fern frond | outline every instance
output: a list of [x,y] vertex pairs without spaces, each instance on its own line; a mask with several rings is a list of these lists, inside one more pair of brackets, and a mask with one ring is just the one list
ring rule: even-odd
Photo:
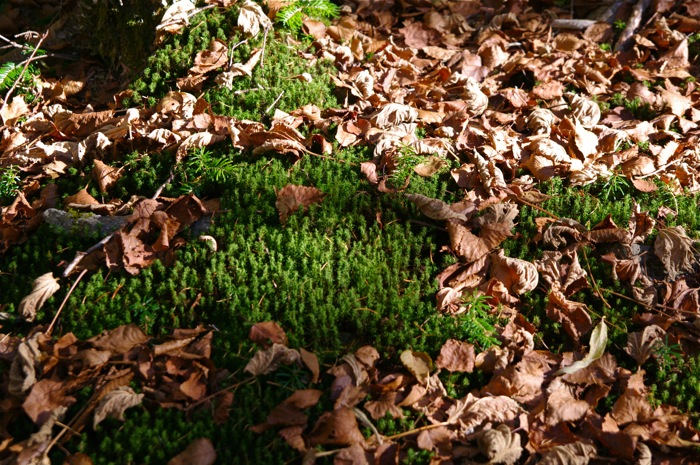
[[12,62],[8,62],[0,66],[0,91],[4,91],[10,88],[19,77],[21,73],[21,67]]

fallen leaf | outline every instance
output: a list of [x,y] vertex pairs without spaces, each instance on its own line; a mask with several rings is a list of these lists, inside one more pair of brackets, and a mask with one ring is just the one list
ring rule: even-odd
[[395,103],[390,103],[385,105],[382,109],[373,114],[371,118],[372,123],[379,128],[386,129],[404,123],[413,123],[418,117],[418,111],[414,108],[407,105]]
[[628,334],[627,344],[624,350],[636,360],[639,366],[643,365],[646,360],[653,355],[659,343],[662,343],[662,338],[667,334],[661,327],[652,324],[646,327],[640,332],[635,332]]
[[433,366],[433,362],[429,355],[423,352],[418,352],[410,350],[405,350],[400,354],[400,359],[403,364],[416,378],[421,384],[425,384],[429,377]]
[[168,465],[212,465],[216,462],[217,454],[211,441],[205,437],[193,440],[186,449],[168,462]]
[[693,245],[694,241],[686,235],[685,229],[681,226],[676,226],[672,227],[659,229],[657,237],[654,244],[654,253],[661,261],[669,276],[669,280],[675,280],[677,276],[687,272],[691,272],[697,261],[694,255]]
[[262,29],[266,32],[272,29],[272,22],[263,11],[260,5],[250,0],[245,0],[240,6],[240,11],[238,19],[238,26],[241,27],[246,35],[254,37],[258,35]]
[[19,314],[28,322],[34,321],[37,310],[41,308],[46,301],[60,289],[57,278],[52,277],[54,273],[50,272],[41,276],[34,280],[31,293],[23,298],[19,305],[18,310]]
[[23,96],[19,95],[13,96],[12,102],[8,105],[2,105],[0,115],[0,117],[4,123],[9,126],[13,126],[17,119],[29,113],[29,109],[24,100]]
[[39,339],[44,333],[37,332],[30,338],[20,343],[17,348],[15,357],[12,360],[9,373],[9,380],[7,392],[14,396],[19,397],[23,396],[37,381],[37,372],[42,354],[39,349]]
[[592,332],[589,343],[589,351],[583,359],[575,362],[567,367],[561,369],[555,373],[555,377],[562,374],[572,374],[588,366],[604,354],[608,340],[607,336],[608,332],[604,317]]
[[285,331],[275,322],[269,321],[265,322],[255,323],[251,328],[249,334],[249,339],[253,342],[265,348],[269,347],[271,342],[281,344],[285,346],[288,345],[288,341]]
[[306,367],[311,371],[312,375],[311,383],[315,384],[319,381],[320,373],[320,367],[318,359],[315,354],[304,349],[300,347],[300,352],[301,358]]
[[68,386],[63,382],[56,381],[48,379],[41,379],[32,386],[31,390],[22,405],[24,411],[32,420],[35,424],[40,425],[47,420],[52,411],[60,407],[67,407],[74,403],[76,399],[67,395],[67,390]]
[[101,335],[92,338],[88,340],[93,346],[98,349],[110,351],[116,354],[122,354],[128,352],[134,347],[148,341],[148,336],[137,326],[132,324],[130,325],[123,325]]
[[441,369],[445,369],[451,372],[465,372],[470,373],[474,370],[475,358],[475,353],[474,346],[469,343],[460,341],[453,339],[449,339],[442,347],[436,362],[436,366]]
[[596,455],[597,451],[595,447],[591,445],[580,442],[555,446],[545,453],[540,461],[537,462],[537,465],[587,465],[592,457]]
[[511,465],[515,464],[522,454],[523,450],[520,437],[517,433],[513,433],[507,425],[501,424],[493,428],[482,432],[477,438],[477,442],[480,452],[489,459],[489,464],[500,464]]
[[290,214],[301,207],[305,212],[310,205],[321,202],[324,195],[322,191],[314,187],[294,185],[289,184],[277,192],[276,206],[279,212],[279,217],[282,224],[285,224]]
[[294,349],[290,349],[283,345],[274,342],[272,346],[266,349],[257,351],[243,370],[254,376],[270,373],[274,371],[281,365],[288,365],[296,362],[300,359],[300,355],[298,351]]
[[456,220],[467,221],[467,216],[461,213],[456,212],[450,208],[448,204],[440,200],[424,196],[420,194],[407,194],[406,198],[418,206],[422,213],[432,219],[439,220]]
[[506,257],[502,249],[498,251],[491,253],[491,267],[490,272],[492,277],[494,277],[504,284],[507,289],[514,294],[520,295],[533,290],[538,287],[539,277],[536,266],[532,263],[524,260]]
[[364,438],[359,429],[355,415],[352,409],[345,407],[341,407],[330,412],[323,413],[312,430],[309,435],[309,441],[312,446],[321,445],[339,445],[344,446],[364,443]]
[[97,182],[101,192],[106,193],[109,188],[113,186],[120,177],[121,173],[119,170],[108,165],[99,160],[95,160],[93,169],[92,170],[92,175]]
[[433,175],[443,169],[444,167],[449,166],[448,162],[444,158],[437,156],[430,156],[424,162],[420,163],[414,167],[414,172],[423,177],[429,177]]
[[95,410],[93,421],[93,429],[106,418],[111,417],[124,421],[124,414],[127,409],[141,404],[144,394],[137,394],[130,386],[121,386],[107,393],[100,401]]

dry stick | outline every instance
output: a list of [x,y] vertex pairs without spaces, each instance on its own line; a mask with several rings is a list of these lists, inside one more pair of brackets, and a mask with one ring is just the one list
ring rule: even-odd
[[639,0],[634,6],[626,26],[622,32],[614,48],[614,52],[618,52],[628,48],[631,43],[631,38],[640,25],[644,12],[650,5],[651,0]]
[[263,40],[263,45],[262,49],[260,65],[261,69],[264,67],[264,62],[266,46],[266,42],[269,31],[269,30],[270,29],[266,28],[265,29]]
[[285,91],[283,90],[267,109],[265,110],[264,114],[267,114],[270,110],[274,108],[283,95]]
[[37,44],[34,48],[29,58],[26,62],[23,68],[18,77],[14,82],[12,86],[8,91],[5,96],[2,107],[0,107],[0,113],[3,113],[8,103],[10,97],[18,84],[22,79],[29,65],[35,56],[39,49],[42,43],[48,35],[48,29],[41,37]]
[[79,282],[87,271],[87,269],[83,269],[78,277],[69,290],[57,311],[55,315],[46,332],[47,335],[50,335],[55,324],[58,318],[68,299],[76,287]]

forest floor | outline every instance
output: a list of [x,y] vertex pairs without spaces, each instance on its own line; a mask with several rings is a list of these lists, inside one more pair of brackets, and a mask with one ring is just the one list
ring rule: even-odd
[[[478,464],[695,463],[700,462],[700,204],[700,88],[700,2],[642,1],[593,11],[574,2],[479,1],[256,1],[209,0],[134,8],[111,1],[66,15],[58,1],[34,5],[13,1],[0,8],[0,99],[0,463],[133,464],[291,463]],[[96,24],[83,28],[70,18],[80,14]]]

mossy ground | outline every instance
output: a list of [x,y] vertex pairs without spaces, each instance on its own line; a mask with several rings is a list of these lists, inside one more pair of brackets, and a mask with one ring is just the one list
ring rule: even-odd
[[[151,334],[164,334],[175,328],[206,324],[215,329],[213,361],[232,372],[231,385],[246,378],[241,370],[256,349],[246,338],[253,323],[274,319],[287,331],[291,345],[315,351],[325,369],[359,345],[372,344],[391,361],[405,348],[426,351],[434,358],[445,339],[470,334],[458,319],[438,314],[435,308],[436,274],[454,259],[438,250],[449,240],[442,228],[429,226],[414,206],[399,195],[380,194],[361,176],[358,164],[372,157],[370,148],[335,150],[331,159],[306,156],[296,163],[282,156],[255,157],[222,146],[213,149],[213,156],[229,160],[231,169],[225,183],[195,176],[183,167],[164,193],[173,196],[195,187],[199,196],[222,197],[222,208],[208,233],[218,240],[218,253],[192,236],[171,268],[157,263],[136,276],[103,270],[87,276],[73,291],[55,332],[73,332],[82,339],[125,323],[135,323]],[[72,441],[67,448],[88,452],[98,464],[164,464],[197,437],[210,437],[216,446],[220,463],[284,464],[296,455],[274,431],[256,435],[247,428],[263,421],[274,406],[309,380],[305,371],[286,368],[237,387],[230,420],[222,426],[214,425],[209,411],[185,412],[143,406],[126,411],[126,423],[109,420]],[[205,95],[217,113],[266,121],[265,109],[284,91],[277,107],[288,111],[311,102],[324,107],[335,104],[330,80],[331,66],[320,61],[310,68],[302,53],[311,46],[303,40],[292,46],[291,38],[269,37],[264,65],[249,78],[240,78],[233,90],[206,90]],[[635,201],[654,216],[661,206],[677,206],[678,215],[665,218],[667,225],[681,224],[697,239],[700,223],[697,197],[674,195],[664,187],[654,193],[636,193],[629,184],[601,182],[585,188],[570,188],[557,178],[539,187],[553,198],[540,206],[556,215],[571,218],[590,228],[610,214],[617,224],[625,227]],[[212,12],[192,18],[191,26],[154,54],[133,86],[136,93],[132,102],[154,104],[191,65],[194,55],[216,37],[227,38],[234,25],[235,14]],[[29,290],[35,276],[60,269],[59,263],[92,245],[97,238],[72,236],[45,225],[24,244],[10,250],[0,261],[0,302],[7,303],[10,313]],[[581,259],[611,306],[607,308],[590,289],[574,297],[599,315],[605,315],[611,325],[611,349],[623,365],[632,361],[622,353],[631,317],[642,310],[636,304],[604,290],[626,293],[612,278],[609,266],[588,255]],[[650,367],[654,398],[690,411],[697,406],[700,361],[675,359],[668,365]],[[124,199],[132,194],[151,195],[167,177],[174,161],[171,153],[132,153],[120,162],[127,172],[113,192]],[[289,183],[314,186],[327,193],[323,202],[304,213],[296,212],[283,227],[275,207],[275,190]],[[545,295],[537,289],[524,296],[524,315],[540,329],[536,342],[557,351],[571,350],[571,343],[545,315]],[[545,213],[523,205],[518,219],[517,236],[505,242],[506,255],[532,261],[542,255],[533,238],[536,232],[535,218]],[[413,175],[408,191],[453,202],[460,199],[449,173],[426,179]],[[449,394],[459,397],[486,381],[480,374],[444,376]],[[384,419],[376,423],[380,432],[391,435],[411,428],[415,413],[403,421]],[[88,170],[58,181],[64,195],[84,185]],[[38,321],[51,319],[63,294],[59,293],[39,312]],[[234,61],[245,61],[259,41],[240,45],[233,53]],[[410,463],[427,463],[427,453],[414,452]],[[304,71],[313,74],[311,85],[293,78]],[[235,93],[253,88],[259,82],[266,90]],[[693,376],[679,377],[680,369],[689,368]],[[674,372],[682,383],[669,382]],[[318,415],[325,406],[317,406],[312,413]]]

